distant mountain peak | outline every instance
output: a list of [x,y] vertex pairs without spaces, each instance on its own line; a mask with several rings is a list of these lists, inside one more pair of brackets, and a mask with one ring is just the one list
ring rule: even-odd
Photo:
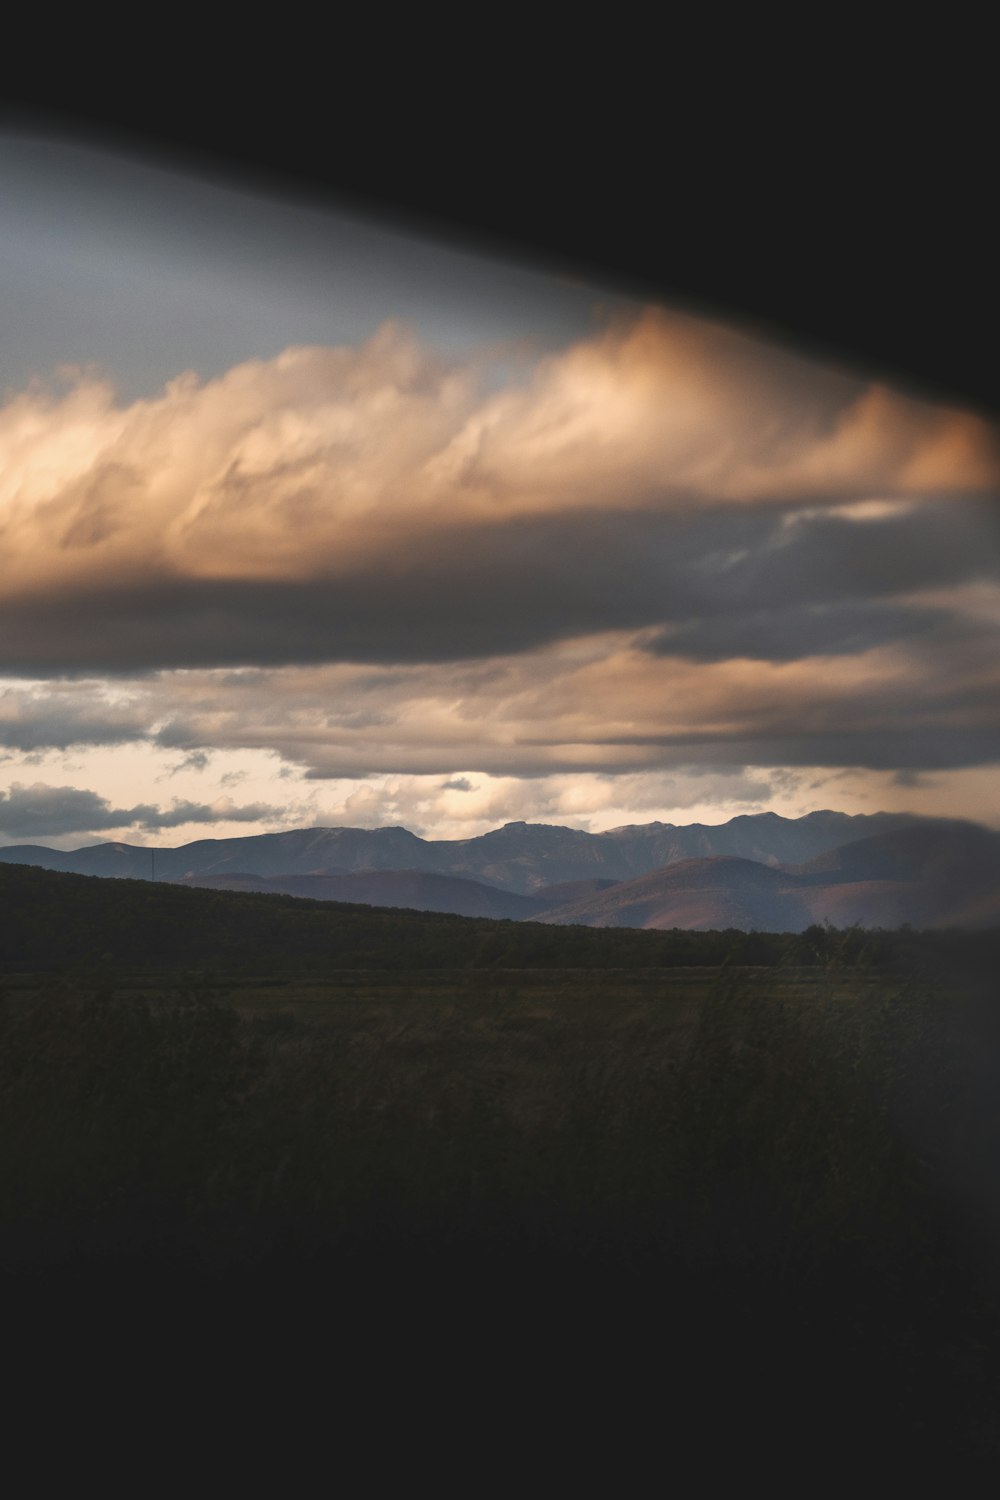
[[[426,838],[399,824],[370,829],[340,826],[303,828],[228,838],[200,839],[181,846],[155,848],[156,881],[187,879],[292,881],[329,879],[328,890],[348,890],[344,877],[360,874],[365,891],[382,883],[387,894],[417,904],[441,899],[441,876],[466,883],[452,893],[464,910],[506,910],[496,893],[549,901],[551,888],[572,889],[574,902],[595,901],[579,919],[610,918],[611,909],[624,913],[630,893],[607,895],[604,887],[632,882],[691,860],[690,875],[720,859],[711,876],[715,889],[725,874],[751,868],[761,902],[774,885],[774,870],[783,870],[791,883],[807,879],[814,905],[828,870],[843,887],[845,872],[856,870],[857,902],[868,901],[858,882],[902,873],[926,857],[936,869],[968,862],[975,846],[969,839],[946,846],[942,841],[944,820],[892,813],[847,814],[824,809],[793,819],[772,812],[740,814],[719,824],[654,822],[626,825],[596,833],[555,823],[514,820],[476,836],[455,839]],[[151,846],[109,841],[68,851],[27,844],[0,848],[0,861],[82,874],[151,879]],[[668,905],[680,926],[725,919],[724,926],[763,919],[772,907],[753,903],[747,894],[677,905],[676,882],[671,882]],[[873,835],[884,840],[870,857],[864,849],[814,867],[810,863]],[[984,867],[991,869],[989,849],[1000,836],[980,828]],[[886,842],[885,837],[909,828],[926,830],[926,836]],[[848,904],[838,895],[837,917],[875,907]],[[470,881],[489,890],[469,891]],[[782,920],[792,920],[791,906]]]

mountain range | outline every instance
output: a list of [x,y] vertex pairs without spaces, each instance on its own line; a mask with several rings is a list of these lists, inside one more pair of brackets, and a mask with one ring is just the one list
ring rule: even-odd
[[1000,921],[1000,834],[972,823],[895,814],[854,815],[822,810],[793,820],[771,813],[738,816],[721,825],[653,823],[620,827],[596,834],[559,826],[514,822],[473,839],[428,841],[399,826],[375,829],[317,828],[220,840],[201,840],[170,849],[106,842],[66,852],[29,844],[0,848],[0,861],[92,875],[150,879],[174,883],[486,917],[594,926],[798,931],[823,920],[838,926],[986,926]]

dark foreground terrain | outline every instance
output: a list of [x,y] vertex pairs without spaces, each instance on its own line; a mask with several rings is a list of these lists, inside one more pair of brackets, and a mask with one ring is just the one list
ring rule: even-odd
[[[843,934],[759,935],[756,963],[747,962],[747,934],[694,934],[713,962],[573,967],[560,963],[448,967],[425,932],[424,964],[349,967],[319,961],[284,972],[217,963],[212,971],[119,962],[92,912],[92,956],[17,962],[10,916],[0,1021],[0,1237],[8,1360],[31,1389],[70,1378],[86,1388],[91,1360],[112,1350],[122,1384],[215,1411],[221,1402],[296,1401],[303,1421],[334,1435],[357,1411],[393,1413],[388,1443],[448,1446],[476,1432],[484,1471],[468,1480],[475,1493],[534,1432],[562,1454],[564,1483],[576,1464],[630,1492],[651,1460],[667,1475],[694,1461],[707,1484],[720,1466],[751,1479],[791,1466],[808,1492],[839,1466],[856,1479],[970,1464],[1000,1453],[1000,1020],[994,987],[997,935]],[[262,910],[277,899],[164,890],[170,912]],[[22,943],[45,930],[46,881],[82,880],[31,870]],[[670,934],[580,934],[648,944],[651,959]],[[490,926],[447,918],[454,941]],[[530,926],[498,923],[496,944],[513,932],[533,943]],[[133,885],[148,912],[161,893]]]

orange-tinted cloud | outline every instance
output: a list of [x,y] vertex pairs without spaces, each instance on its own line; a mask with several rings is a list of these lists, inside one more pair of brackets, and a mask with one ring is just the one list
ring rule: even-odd
[[185,755],[199,750],[270,751],[311,778],[365,777],[372,774],[449,775],[456,770],[501,776],[604,775],[692,767],[703,770],[787,766],[859,766],[877,770],[958,768],[1000,760],[1000,655],[995,624],[984,635],[956,641],[947,631],[833,655],[766,660],[740,656],[701,661],[649,650],[646,632],[588,636],[482,662],[377,667],[343,664],[229,671],[180,671],[111,685],[94,681],[8,686],[0,693],[0,744],[17,751],[144,742]]
[[[525,381],[491,391],[477,363],[441,360],[391,324],[360,348],[292,348],[273,360],[247,363],[206,384],[182,375],[157,398],[119,407],[109,387],[85,374],[61,394],[35,387],[12,398],[0,412],[0,543],[2,558],[0,669],[56,671],[284,660],[417,657],[426,601],[451,593],[450,622],[439,622],[428,657],[482,655],[595,629],[655,623],[656,611],[609,604],[610,582],[586,580],[592,554],[572,557],[576,534],[628,537],[629,529],[717,511],[836,506],[852,500],[950,500],[994,493],[1000,479],[996,433],[977,418],[903,397],[762,345],[727,328],[654,309],[541,361]],[[540,550],[564,554],[578,597],[562,623],[551,615],[552,575],[532,558]],[[484,577],[508,590],[508,626],[477,621]],[[466,559],[477,581],[463,598]]]

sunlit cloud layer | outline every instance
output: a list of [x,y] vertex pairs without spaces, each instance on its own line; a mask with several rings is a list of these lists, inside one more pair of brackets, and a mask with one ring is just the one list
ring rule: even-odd
[[305,667],[185,670],[127,679],[22,683],[10,678],[0,692],[0,745],[14,752],[145,742],[186,755],[213,749],[270,751],[310,779],[389,773],[448,775],[457,768],[501,775],[536,776],[575,771],[610,772],[667,766],[850,765],[878,769],[949,769],[1000,759],[1000,624],[986,609],[986,598],[1000,605],[1000,584],[990,594],[978,589],[964,611],[960,589],[948,605],[923,603],[918,594],[899,607],[907,626],[893,635],[861,612],[854,650],[839,638],[824,656],[779,650],[772,655],[668,654],[661,631],[592,635],[486,661],[400,666],[329,664]]
[[[82,374],[63,392],[39,388],[17,394],[0,412],[0,544],[3,550],[0,669],[22,673],[320,661],[456,660],[517,650],[603,628],[637,627],[728,608],[735,593],[769,608],[785,589],[814,601],[942,581],[971,524],[926,509],[994,493],[1000,474],[996,436],[985,423],[822,370],[728,330],[656,309],[541,361],[529,375],[496,391],[475,361],[445,361],[390,324],[360,348],[292,348],[274,360],[247,363],[208,383],[182,375],[158,398],[119,406],[109,386]],[[892,514],[863,538],[822,511],[872,499],[924,502],[918,520]],[[802,534],[775,535],[778,515],[806,507]],[[860,566],[859,551],[888,542],[892,556]],[[746,549],[760,555],[756,580],[739,567]],[[812,537],[821,543],[803,575],[797,566]]]
[[[790,812],[836,802],[837,776],[867,776],[887,806],[909,789],[912,805],[962,807],[982,794],[978,774],[1000,762],[1000,448],[989,424],[809,362],[730,329],[652,307],[612,318],[602,330],[532,362],[522,349],[447,356],[391,322],[359,346],[296,346],[207,380],[181,373],[158,395],[126,403],[99,374],[80,369],[9,395],[0,424],[0,840],[287,826],[292,822],[397,821],[439,835],[524,816],[579,824],[780,805]],[[177,786],[120,791],[95,776],[100,755],[111,765],[156,765]],[[234,798],[234,764],[259,756],[266,769]],[[67,783],[68,755],[78,756],[89,786]],[[867,795],[856,780],[844,794],[857,811]]]

